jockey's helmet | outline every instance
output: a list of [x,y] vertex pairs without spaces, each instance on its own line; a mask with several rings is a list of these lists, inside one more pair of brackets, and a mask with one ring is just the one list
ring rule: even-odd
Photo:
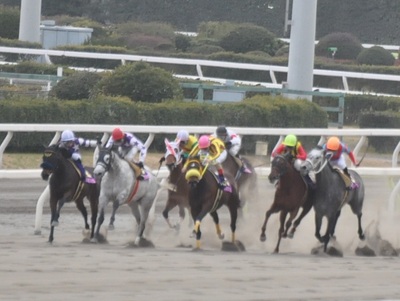
[[341,143],[339,138],[335,136],[329,138],[326,145],[326,149],[330,151],[337,151],[339,148]]
[[222,136],[226,136],[228,134],[227,131],[226,127],[224,126],[220,126],[216,129],[216,133],[218,137]]
[[296,145],[297,141],[297,137],[295,135],[291,134],[290,134],[286,136],[283,142],[284,145],[290,147],[294,147]]
[[72,141],[76,138],[75,137],[74,133],[70,130],[64,130],[61,135],[61,141],[64,142]]
[[209,136],[205,135],[203,135],[199,138],[198,145],[200,149],[205,149],[209,147],[210,147],[211,142],[210,141]]
[[112,133],[112,138],[114,141],[118,141],[124,138],[124,134],[122,130],[119,128],[115,128]]
[[177,134],[177,140],[181,141],[185,141],[185,142],[189,140],[189,133],[185,130],[180,130]]

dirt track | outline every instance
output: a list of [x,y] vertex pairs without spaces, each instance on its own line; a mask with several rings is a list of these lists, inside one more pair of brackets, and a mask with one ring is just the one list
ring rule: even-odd
[[[48,204],[45,205],[42,234],[38,236],[33,235],[36,200],[46,184],[39,179],[30,181],[0,180],[0,249],[1,267],[0,300],[9,300],[95,300],[230,300],[379,300],[400,298],[400,257],[358,257],[353,254],[358,242],[355,217],[348,206],[344,208],[337,227],[337,240],[345,252],[342,258],[310,255],[310,250],[317,244],[314,236],[313,211],[305,218],[293,240],[283,240],[280,255],[271,254],[276,243],[278,215],[273,216],[268,226],[266,243],[259,242],[260,228],[264,214],[272,199],[273,186],[264,179],[259,184],[264,199],[259,199],[250,204],[244,219],[238,225],[237,238],[243,242],[248,251],[241,253],[229,253],[220,251],[221,243],[216,237],[211,219],[207,217],[202,224],[203,236],[203,251],[194,252],[189,248],[177,247],[181,244],[187,245],[193,242],[189,236],[190,228],[183,225],[179,235],[167,227],[160,214],[165,198],[159,201],[156,212],[156,221],[151,236],[155,249],[128,249],[127,244],[134,239],[133,220],[127,207],[122,207],[117,216],[116,229],[108,234],[109,245],[82,244],[82,218],[73,205],[67,205],[61,213],[60,224],[55,233],[55,241],[51,246],[47,242],[49,218]],[[382,236],[398,248],[400,229],[398,212],[392,219],[385,209],[390,192],[390,181],[386,178],[365,178],[366,188],[363,222],[365,228],[374,221],[379,221],[379,228]],[[223,208],[221,215],[226,238],[230,237],[228,225],[227,210]],[[176,217],[176,210],[171,214]]]

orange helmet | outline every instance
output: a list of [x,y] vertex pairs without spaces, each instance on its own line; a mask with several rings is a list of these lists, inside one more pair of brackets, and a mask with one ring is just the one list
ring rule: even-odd
[[117,141],[123,139],[124,135],[123,131],[119,128],[115,128],[112,133],[112,137],[114,141]]
[[326,146],[327,150],[333,151],[337,151],[339,148],[341,143],[339,138],[337,137],[332,137],[328,139]]

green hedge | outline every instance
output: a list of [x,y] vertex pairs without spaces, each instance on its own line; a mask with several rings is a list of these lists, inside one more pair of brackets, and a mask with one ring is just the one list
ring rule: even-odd
[[[102,96],[94,100],[76,101],[42,100],[22,99],[4,100],[0,102],[0,120],[5,123],[52,123],[113,124],[118,125],[122,124],[143,125],[212,125],[217,126],[223,124],[229,126],[252,127],[287,127],[302,128],[309,127],[320,128],[327,127],[327,115],[319,106],[306,100],[299,100],[295,101],[279,97],[263,96],[257,96],[240,103],[218,104],[212,104],[192,102],[172,101],[155,104],[151,103],[133,102],[124,98],[115,98]],[[16,134],[7,149],[11,151],[36,151],[51,140],[52,134],[32,133]],[[271,143],[276,142],[277,136],[270,137],[246,136],[244,142],[244,152],[254,152],[256,140],[265,140]],[[159,151],[164,149],[164,135],[157,135],[152,148]],[[95,138],[95,134],[88,133],[88,138]],[[147,136],[138,135],[143,139]]]

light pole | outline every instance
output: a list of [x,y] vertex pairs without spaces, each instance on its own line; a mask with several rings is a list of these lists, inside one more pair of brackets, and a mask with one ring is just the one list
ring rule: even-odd
[[39,43],[41,42],[40,35],[41,6],[41,0],[21,0],[20,22],[19,35],[19,40],[24,41]]

